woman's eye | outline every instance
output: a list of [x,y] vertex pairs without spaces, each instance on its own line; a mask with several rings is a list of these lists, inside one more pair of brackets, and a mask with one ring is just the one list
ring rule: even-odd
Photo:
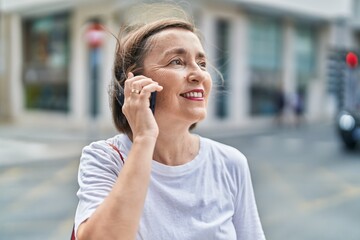
[[198,64],[202,69],[206,69],[206,62],[199,62]]
[[175,65],[181,65],[182,63],[183,62],[179,59],[175,59],[171,61],[170,64]]

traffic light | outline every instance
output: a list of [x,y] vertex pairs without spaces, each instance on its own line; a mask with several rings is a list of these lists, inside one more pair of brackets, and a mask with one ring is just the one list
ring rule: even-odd
[[348,109],[352,109],[356,108],[357,102],[357,91],[358,72],[357,68],[358,64],[358,55],[355,51],[351,51],[347,53],[346,58],[347,72],[346,77],[344,83],[344,107]]
[[357,67],[358,63],[358,58],[356,53],[354,52],[348,52],[346,56],[346,63],[349,68],[353,69]]

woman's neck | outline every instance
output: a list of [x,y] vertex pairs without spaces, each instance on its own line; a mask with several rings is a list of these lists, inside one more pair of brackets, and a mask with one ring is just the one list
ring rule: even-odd
[[157,140],[154,152],[153,159],[161,163],[172,166],[182,165],[194,159],[194,157],[198,154],[199,148],[199,138],[195,135],[187,131],[180,133],[176,131],[168,131],[162,132],[161,130]]

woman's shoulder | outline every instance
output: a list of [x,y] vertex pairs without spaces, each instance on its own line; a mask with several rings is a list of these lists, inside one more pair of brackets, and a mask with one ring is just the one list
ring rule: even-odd
[[204,147],[207,152],[217,159],[226,161],[227,163],[234,164],[246,164],[247,160],[245,156],[241,151],[234,147],[220,142],[215,140],[203,137],[200,137]]
[[123,155],[127,155],[128,149],[131,143],[127,136],[123,134],[119,134],[107,139],[99,140],[92,142],[88,145],[83,148],[81,158],[81,162],[114,162],[118,162],[119,154]]
[[204,156],[206,156],[207,160],[206,162],[214,167],[213,169],[217,169],[223,173],[231,179],[235,181],[233,186],[239,186],[238,181],[239,179],[243,179],[249,172],[249,168],[247,159],[241,151],[236,148],[226,144],[211,139],[205,138],[201,138],[206,152]]
[[[111,149],[111,145],[116,146],[116,148],[121,149],[127,149],[131,143],[127,136],[124,134],[119,134],[107,139],[105,139],[99,140],[91,142],[91,143],[84,147],[84,150],[103,150],[105,151]],[[110,149],[109,147],[110,145]]]

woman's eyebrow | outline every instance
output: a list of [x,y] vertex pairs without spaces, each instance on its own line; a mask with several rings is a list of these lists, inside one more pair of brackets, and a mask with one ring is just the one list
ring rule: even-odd
[[201,52],[200,51],[197,55],[197,58],[205,58],[206,60],[206,56],[205,53]]
[[[163,56],[166,57],[170,55],[184,55],[188,52],[183,48],[174,48],[164,52]],[[206,58],[205,53],[201,52],[198,52],[196,55],[197,58]]]
[[170,55],[183,55],[187,53],[187,51],[183,48],[174,48],[172,49],[171,49],[167,51],[165,51],[163,55],[165,56],[163,57],[166,57]]

